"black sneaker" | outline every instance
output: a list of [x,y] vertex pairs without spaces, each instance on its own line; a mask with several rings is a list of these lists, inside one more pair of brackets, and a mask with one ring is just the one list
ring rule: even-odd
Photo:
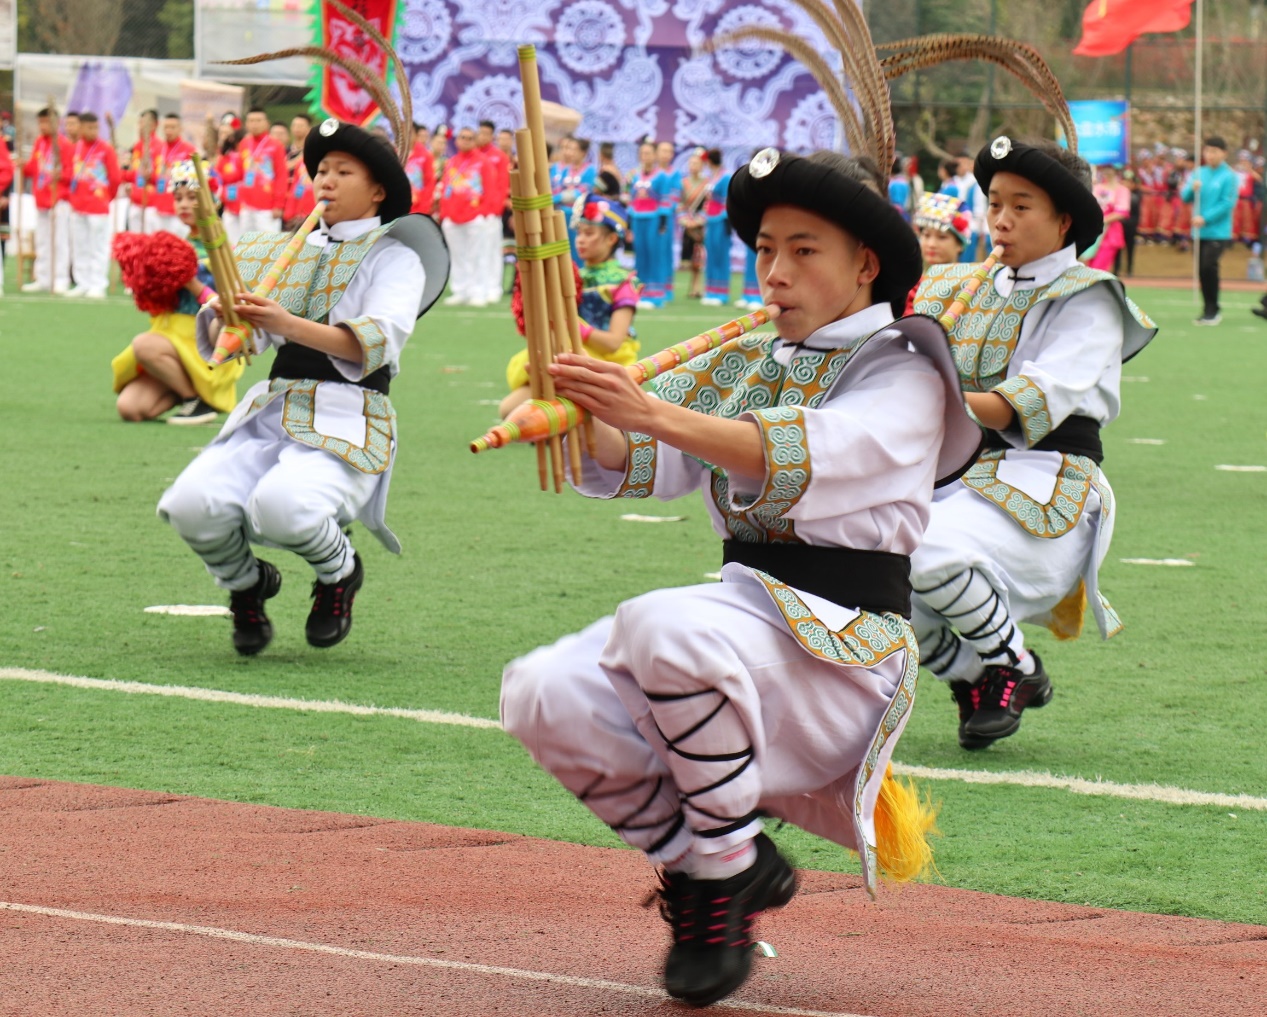
[[966,750],[976,750],[987,747],[994,739],[969,734],[966,728],[968,721],[972,719],[979,707],[982,683],[973,684],[963,681],[953,681],[948,683],[954,700],[957,704],[959,717],[958,738],[959,745]]
[[1252,307],[1250,310],[1252,314],[1261,318],[1267,319],[1267,307]]
[[167,417],[167,423],[177,425],[199,425],[214,422],[218,415],[218,411],[200,398],[193,398],[180,404],[173,413]]
[[987,743],[1012,735],[1020,726],[1022,712],[1027,708],[1039,708],[1050,702],[1053,694],[1052,686],[1037,654],[1032,654],[1036,672],[1027,676],[1016,667],[1001,665],[987,666],[985,676],[977,687],[980,691],[977,710],[964,726],[965,733],[973,738],[987,739]]
[[262,560],[257,560],[259,576],[256,584],[249,589],[231,592],[229,607],[233,617],[233,644],[238,653],[244,655],[256,655],[270,643],[273,636],[273,629],[264,609],[264,602],[278,593],[282,583],[282,576],[272,564]]
[[751,969],[753,945],[752,922],[764,910],[786,905],[797,891],[797,875],[766,835],[760,833],[754,841],[757,852],[756,862],[744,872],[725,880],[698,880],[681,873],[661,873],[660,912],[672,928],[674,939],[664,966],[664,987],[670,996],[697,1007],[708,1006],[735,991],[747,978]]
[[359,555],[354,554],[354,570],[349,576],[334,583],[314,582],[312,594],[314,602],[306,623],[306,635],[308,643],[314,647],[325,648],[332,647],[347,637],[352,624],[352,609],[355,596],[363,584],[364,572]]

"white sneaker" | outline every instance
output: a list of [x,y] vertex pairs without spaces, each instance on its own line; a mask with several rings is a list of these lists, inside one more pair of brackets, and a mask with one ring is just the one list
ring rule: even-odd
[[77,285],[64,292],[66,296],[74,298],[84,297],[88,294],[88,290],[85,288]]
[[443,304],[446,306],[465,306],[468,302],[466,297],[457,294],[453,294],[443,299]]
[[36,281],[32,281],[22,285],[21,290],[24,293],[36,293],[47,292],[47,287]]
[[654,301],[648,300],[639,300],[636,306],[637,310],[655,310],[659,309],[660,305]]
[[718,307],[723,306],[723,302],[720,298],[712,297],[703,297],[700,302],[701,306],[714,307]]
[[101,300],[106,298],[107,294],[104,289],[89,289],[84,292],[84,297],[88,299],[97,300]]
[[69,287],[65,284],[59,284],[54,286],[52,292],[56,295],[68,295],[69,291]]
[[487,306],[487,301],[481,298],[476,298],[468,301],[467,305],[473,308],[483,308]]

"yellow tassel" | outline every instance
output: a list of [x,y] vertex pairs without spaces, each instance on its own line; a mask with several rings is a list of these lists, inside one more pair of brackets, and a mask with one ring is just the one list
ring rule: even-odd
[[1087,602],[1086,582],[1079,578],[1078,586],[1052,609],[1046,626],[1058,640],[1075,640],[1081,635]]
[[891,882],[909,882],[934,872],[933,851],[929,838],[940,833],[936,825],[939,808],[925,791],[923,795],[909,778],[895,779],[890,765],[881,783],[875,811],[875,822],[877,841],[877,861],[882,875]]

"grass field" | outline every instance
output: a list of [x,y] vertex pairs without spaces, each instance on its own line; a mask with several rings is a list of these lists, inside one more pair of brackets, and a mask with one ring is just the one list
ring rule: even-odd
[[[287,583],[270,610],[278,636],[257,660],[235,657],[226,620],[143,614],[146,605],[223,603],[199,562],[154,514],[154,502],[215,429],[122,424],[114,414],[108,361],[145,322],[128,300],[89,303],[10,295],[0,300],[3,527],[0,531],[0,667],[276,696],[445,711],[495,719],[501,668],[507,660],[612,610],[621,599],[658,586],[699,582],[719,566],[719,548],[697,500],[638,509],[687,519],[653,526],[621,521],[629,506],[537,493],[532,451],[517,447],[474,458],[465,445],[491,421],[506,359],[519,344],[505,309],[435,311],[420,325],[392,391],[402,435],[388,518],[406,546],[402,558],[390,557],[361,529],[354,535],[368,570],[351,639],[330,651],[312,651],[302,639],[310,575],[299,560],[277,557]],[[1232,794],[1267,795],[1267,666],[1263,628],[1267,615],[1267,473],[1216,471],[1216,465],[1267,465],[1267,326],[1247,313],[1250,295],[1227,295],[1221,328],[1196,329],[1188,290],[1137,290],[1132,294],[1164,327],[1160,338],[1125,369],[1123,416],[1106,433],[1106,469],[1118,495],[1120,517],[1102,583],[1128,627],[1117,639],[1059,644],[1035,632],[1058,692],[1052,704],[986,753],[966,754],[956,745],[953,708],[944,689],[929,679],[897,757],[907,764],[1000,772],[1029,771]],[[0,772],[497,829],[599,844],[615,840],[500,732],[395,719],[278,710],[0,680]],[[949,885],[1064,901],[1267,923],[1267,812],[1077,795],[1063,790],[988,786],[939,779],[929,785],[943,805],[938,870]],[[638,321],[646,353],[721,321],[719,313],[684,302]],[[788,828],[779,837],[802,866],[852,869],[851,855]],[[1129,565],[1121,558],[1188,559],[1192,567]],[[262,376],[268,365],[257,361],[244,381]]]

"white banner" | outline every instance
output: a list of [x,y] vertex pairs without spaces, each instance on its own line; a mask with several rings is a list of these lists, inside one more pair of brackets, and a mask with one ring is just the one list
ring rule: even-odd
[[17,0],[0,0],[0,70],[11,70],[15,68],[17,49]]
[[243,67],[225,66],[217,62],[312,44],[314,31],[310,0],[194,0],[195,22],[195,58],[198,76],[236,83],[307,85],[312,65],[309,61],[299,58]]

